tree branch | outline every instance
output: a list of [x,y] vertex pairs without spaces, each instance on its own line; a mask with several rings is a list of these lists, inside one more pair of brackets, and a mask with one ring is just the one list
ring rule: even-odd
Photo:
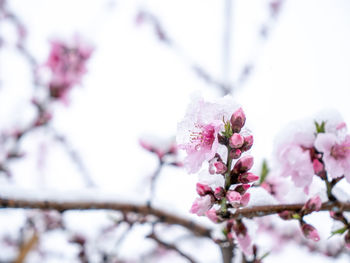
[[[275,214],[285,211],[293,211],[297,212],[301,210],[304,204],[281,204],[279,205],[274,205],[256,206],[238,209],[235,213],[231,214],[230,218],[236,219],[245,218],[263,217],[264,216]],[[326,202],[322,204],[322,205],[320,210],[325,211],[350,211],[350,202]]]
[[62,212],[70,210],[92,210],[96,209],[100,210],[114,210],[129,213],[134,213],[142,215],[152,215],[158,218],[159,222],[163,222],[167,224],[175,224],[180,225],[188,229],[194,234],[198,236],[210,237],[211,230],[192,221],[156,208],[145,205],[139,205],[127,203],[109,202],[91,202],[85,201],[77,202],[71,201],[67,202],[51,201],[38,201],[19,199],[0,198],[0,208],[21,208],[32,209],[53,210],[57,210],[58,212]]

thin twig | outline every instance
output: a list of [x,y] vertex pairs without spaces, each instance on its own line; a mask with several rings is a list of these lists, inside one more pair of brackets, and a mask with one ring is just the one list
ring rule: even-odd
[[69,156],[74,164],[76,165],[82,177],[84,182],[87,187],[95,187],[96,185],[93,180],[86,166],[78,152],[74,149],[65,136],[59,133],[52,127],[50,127],[50,130],[53,134],[55,140],[62,146]]
[[190,262],[192,263],[196,263],[196,261],[192,258],[183,252],[177,247],[173,244],[170,244],[163,241],[158,238],[154,232],[151,233],[151,234],[146,237],[149,238],[153,240],[159,244],[167,249],[172,250],[176,252],[180,255],[185,258]]

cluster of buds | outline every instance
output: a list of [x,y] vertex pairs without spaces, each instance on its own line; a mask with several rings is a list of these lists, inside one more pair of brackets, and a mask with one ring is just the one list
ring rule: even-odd
[[[256,181],[259,177],[248,171],[253,167],[253,157],[249,155],[241,157],[242,153],[247,152],[253,145],[253,135],[242,136],[241,132],[246,120],[243,110],[240,108],[231,115],[230,121],[224,122],[224,130],[217,134],[218,142],[227,148],[227,162],[225,163],[219,153],[215,153],[215,156],[209,162],[209,174],[220,174],[224,177],[225,185],[213,188],[206,184],[201,183],[197,183],[197,192],[200,197],[196,199],[190,211],[198,215],[202,215],[206,214],[212,221],[217,222],[229,217],[229,213],[228,209],[232,208],[236,208],[247,205],[251,196],[247,191],[250,187],[250,183]],[[211,208],[216,204],[218,208]],[[236,160],[235,164],[233,166],[233,160]]]
[[319,235],[316,229],[311,225],[305,222],[303,218],[306,215],[311,213],[315,211],[320,211],[322,204],[321,198],[317,195],[309,199],[305,204],[300,211],[297,212],[293,211],[284,211],[278,214],[283,220],[289,220],[294,219],[299,220],[301,230],[305,238],[318,242],[320,239]]

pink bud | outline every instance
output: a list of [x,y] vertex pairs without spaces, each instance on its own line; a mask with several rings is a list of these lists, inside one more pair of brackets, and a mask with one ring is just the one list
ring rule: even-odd
[[207,194],[212,193],[212,191],[211,187],[210,187],[207,185],[199,183],[196,184],[196,189],[197,193],[201,196],[203,196]]
[[307,212],[318,211],[321,209],[322,203],[322,202],[319,196],[317,195],[318,196],[313,197],[308,200],[304,206],[304,208]]
[[345,242],[345,246],[349,249],[350,249],[350,230],[348,230],[344,237]]
[[256,181],[259,179],[259,176],[256,176],[255,174],[248,172],[246,173],[240,174],[238,178],[238,181],[241,183],[247,184],[248,183]]
[[304,235],[307,238],[317,242],[317,241],[321,240],[320,239],[319,235],[317,231],[312,225],[304,223],[302,223],[302,228],[301,228]]
[[213,208],[212,208],[208,210],[205,214],[212,222],[217,223],[218,221],[218,217],[216,213],[216,210]]
[[234,189],[234,191],[239,192],[242,196],[250,187],[250,185],[248,184],[240,184],[242,185],[237,185]]
[[244,173],[251,169],[251,168],[253,165],[254,160],[252,156],[248,155],[247,155],[238,160],[235,165],[233,169],[233,171],[235,174]]
[[242,109],[243,108],[240,108],[232,115],[230,120],[233,132],[238,133],[244,125],[246,120],[246,117]]
[[322,163],[317,159],[314,159],[313,162],[313,168],[315,173],[318,174],[323,171],[324,167]]
[[230,137],[229,142],[229,143],[232,148],[238,148],[242,147],[242,146],[244,142],[244,137],[237,133],[235,133]]
[[242,206],[247,206],[250,200],[250,193],[245,193],[242,197],[241,201],[240,202]]
[[223,188],[221,187],[217,187],[214,192],[214,195],[216,199],[220,200],[224,197],[225,193]]
[[230,158],[233,159],[237,159],[241,156],[242,152],[240,149],[232,149],[230,152]]
[[241,194],[235,191],[229,191],[226,193],[226,197],[227,199],[230,203],[234,203],[240,201],[242,197],[241,198]]
[[296,213],[292,211],[284,211],[282,212],[281,212],[277,215],[279,215],[281,219],[286,220],[288,220],[293,219],[293,215]]
[[251,135],[246,136],[244,137],[244,141],[242,149],[242,151],[246,151],[250,150],[253,144],[253,136]]
[[214,165],[216,169],[216,173],[219,174],[224,174],[227,170],[227,169],[226,165],[222,162],[217,162],[215,163],[214,164]]
[[227,171],[227,167],[226,166],[222,161],[220,157],[215,156],[214,158],[209,161],[209,173],[212,174],[223,174]]
[[331,211],[329,212],[331,217],[336,220],[340,221],[344,219],[344,217],[342,213],[343,212],[338,211],[338,212]]

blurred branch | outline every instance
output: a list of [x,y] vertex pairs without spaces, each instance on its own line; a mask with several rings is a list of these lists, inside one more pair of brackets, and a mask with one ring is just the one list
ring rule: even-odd
[[153,232],[151,234],[146,237],[149,238],[153,240],[159,244],[167,249],[172,250],[176,252],[180,255],[188,260],[189,262],[193,263],[197,262],[196,261],[186,254],[184,253],[180,250],[175,245],[167,243],[159,239],[157,235]]
[[231,242],[226,242],[222,244],[220,244],[220,248],[222,256],[222,262],[225,263],[231,263],[233,258],[234,258],[234,249],[235,247],[233,243]]
[[192,221],[165,211],[145,205],[139,205],[127,203],[109,202],[92,202],[78,201],[74,202],[72,201],[68,202],[52,201],[39,201],[19,199],[12,199],[0,198],[0,208],[22,208],[33,209],[52,210],[56,210],[60,212],[64,212],[70,210],[114,210],[129,213],[134,213],[144,215],[150,215],[154,216],[161,222],[168,224],[175,224],[180,225],[188,229],[194,234],[199,236],[210,237],[211,230],[203,226]]
[[28,254],[38,242],[39,238],[37,234],[37,233],[34,232],[30,239],[21,246],[19,250],[19,253],[14,263],[21,263],[25,262],[25,259]]

